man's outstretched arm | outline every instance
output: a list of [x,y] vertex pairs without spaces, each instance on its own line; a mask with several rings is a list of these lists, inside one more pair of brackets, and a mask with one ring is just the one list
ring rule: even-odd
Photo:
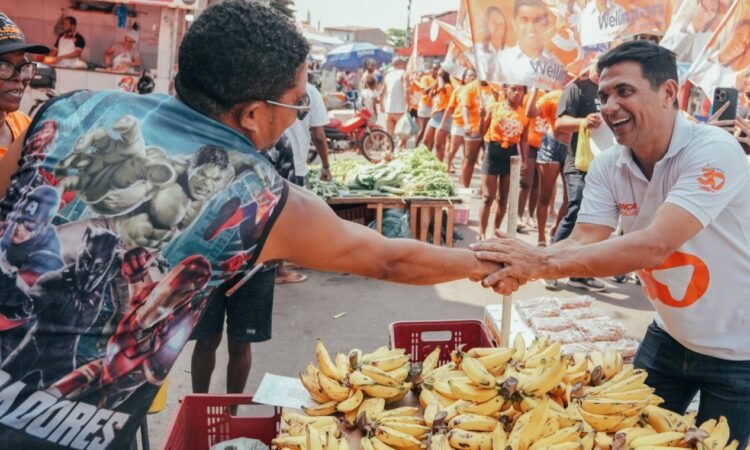
[[307,191],[291,186],[285,206],[273,227],[260,257],[259,262],[277,259],[286,259],[306,267],[325,271],[348,272],[373,278],[408,284],[428,285],[465,278],[480,279],[498,268],[496,264],[478,260],[470,250],[445,248],[409,239],[388,239],[367,227],[339,219],[327,204]]

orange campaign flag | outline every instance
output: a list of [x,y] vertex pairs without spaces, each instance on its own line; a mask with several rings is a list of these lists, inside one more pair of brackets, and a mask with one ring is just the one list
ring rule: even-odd
[[694,1],[683,1],[673,14],[669,28],[665,32],[660,44],[676,53],[678,62],[691,63],[696,60],[718,27],[722,18],[729,8],[731,0],[707,0],[698,2]]
[[708,97],[712,98],[714,89],[718,87],[741,87],[746,70],[750,67],[750,0],[737,0],[729,8],[704,48],[690,68],[687,77],[693,84],[701,88]]

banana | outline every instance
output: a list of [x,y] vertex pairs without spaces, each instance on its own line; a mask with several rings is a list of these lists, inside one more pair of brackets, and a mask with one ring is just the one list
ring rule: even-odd
[[472,431],[493,431],[498,424],[498,420],[491,417],[474,414],[460,414],[450,420],[449,425],[451,428]]
[[387,356],[369,361],[369,364],[380,369],[384,371],[391,371],[401,366],[409,363],[409,357],[406,355],[393,355],[391,356]]
[[336,407],[338,403],[334,400],[326,403],[316,405],[311,407],[301,406],[301,408],[307,415],[312,416],[328,416],[336,413],[337,411]]
[[397,388],[401,388],[401,392],[395,396],[386,398],[386,403],[389,404],[401,401],[410,391],[412,389],[413,383],[407,382]]
[[724,448],[729,440],[730,432],[726,418],[721,416],[712,432],[710,434],[708,438],[704,439],[703,443],[705,450],[716,450]]
[[374,432],[376,437],[388,445],[396,447],[405,447],[420,446],[421,442],[416,438],[410,435],[386,426],[378,426]]
[[434,402],[428,404],[425,408],[424,412],[424,416],[425,424],[430,427],[433,427],[434,420],[437,415],[442,409],[441,405],[436,401],[432,401]]
[[611,450],[613,441],[612,437],[603,432],[596,432],[594,439],[595,448],[597,448],[600,450]]
[[349,363],[349,359],[348,356],[341,353],[337,353],[334,362],[339,373],[343,374],[345,377],[351,370]]
[[464,400],[459,399],[449,405],[444,409],[446,413],[445,421],[448,422],[459,414],[458,409],[471,403]]
[[451,450],[450,443],[449,445],[447,434],[433,434],[430,438],[428,449],[432,450]]
[[718,422],[716,419],[709,419],[699,426],[699,429],[711,434],[715,428]]
[[405,382],[409,375],[411,367],[411,364],[405,364],[398,368],[386,373],[398,381],[398,384],[401,384]]
[[330,378],[337,381],[343,381],[345,378],[345,373],[340,372],[335,364],[332,360],[327,350],[322,341],[318,338],[316,346],[316,357],[320,371]]
[[550,366],[543,364],[538,367],[539,371],[532,378],[525,380],[519,386],[524,394],[534,396],[541,397],[559,384],[565,374],[565,368],[567,365],[567,361],[564,357],[553,360]]
[[318,382],[323,390],[332,400],[339,401],[343,401],[349,398],[350,388],[344,386],[337,381],[331,378],[322,371],[318,375]]
[[437,346],[427,355],[422,363],[422,374],[425,375],[434,370],[437,366],[441,353],[441,347]]
[[363,450],[375,450],[374,446],[370,437],[362,437],[360,441],[360,448]]
[[435,382],[433,386],[435,393],[439,394],[449,399],[454,400],[459,399],[453,392],[449,383],[449,380],[440,380]]
[[453,394],[459,399],[481,403],[488,401],[497,395],[498,391],[494,388],[490,388],[488,389],[475,387],[467,383],[453,380],[449,380],[448,383]]
[[655,405],[649,405],[644,408],[642,414],[646,422],[654,428],[657,432],[678,431],[687,431],[688,423],[683,416]]
[[431,429],[421,424],[404,422],[394,421],[389,421],[385,422],[380,422],[378,427],[386,427],[409,435],[418,439],[421,439],[429,433]]
[[498,422],[492,432],[491,436],[492,450],[505,450],[507,443],[508,437],[501,423]]
[[349,450],[349,446],[348,439],[345,437],[341,437],[340,439],[339,437],[338,450]]
[[476,404],[476,403],[459,408],[459,412],[463,414],[476,414],[486,416],[491,416],[499,412],[505,403],[503,396],[499,394],[485,402]]
[[303,385],[309,393],[314,400],[319,403],[325,403],[331,401],[331,399],[322,388],[317,378],[317,373],[315,377],[311,376],[307,373],[300,372],[299,376],[301,381]]
[[570,442],[565,442],[557,444],[547,447],[548,450],[579,450],[581,447],[580,441],[576,442],[572,441]]
[[323,450],[323,447],[320,434],[318,430],[310,425],[305,425],[306,439],[306,450]]
[[615,414],[632,415],[635,413],[639,413],[648,405],[648,401],[627,401],[613,400],[602,398],[584,398],[581,402],[581,407],[587,411],[595,414],[610,415]]
[[543,361],[561,357],[560,356],[561,344],[559,341],[555,341],[555,342],[533,356],[527,358],[524,362],[525,367],[534,368],[539,366]]
[[518,333],[514,338],[513,347],[516,351],[512,357],[517,361],[523,360],[525,356],[526,352],[526,344],[522,334]]
[[377,419],[382,420],[393,417],[413,417],[419,415],[419,408],[415,407],[406,406],[384,411],[378,415]]
[[639,401],[649,399],[655,390],[645,385],[643,386],[632,390],[606,393],[598,395],[597,398],[624,401]]
[[575,441],[578,443],[580,431],[580,426],[575,425],[560,429],[534,442],[529,448],[531,450],[540,450],[545,449],[553,445]]
[[488,450],[492,450],[492,433],[486,432],[469,431],[465,430],[453,429],[448,434],[448,441],[451,447],[455,449]]
[[647,399],[649,403],[650,404],[656,406],[663,404],[665,401],[663,398],[655,394],[651,394]]
[[534,442],[542,435],[547,421],[550,402],[550,399],[544,399],[531,411],[527,413],[528,419],[520,433],[519,438],[518,450],[527,450],[533,442]]
[[634,448],[646,446],[678,446],[679,441],[685,438],[685,433],[677,432],[663,432],[665,433],[660,433],[637,437],[631,441],[630,446]]
[[409,391],[404,385],[396,386],[387,386],[376,384],[377,385],[365,386],[362,389],[365,393],[372,397],[380,398],[384,399],[388,399],[396,397],[404,393],[404,391]]
[[373,438],[370,438],[371,443],[374,450],[395,450],[391,446],[385,443],[381,440],[376,437],[371,437]]
[[475,358],[467,354],[462,355],[461,367],[468,377],[475,383],[481,387],[486,388],[494,388],[496,382],[494,377],[487,370],[484,365]]
[[595,433],[591,432],[585,435],[581,440],[581,449],[584,450],[593,450],[594,446],[594,439]]
[[[630,417],[619,414],[605,415],[592,413],[585,410],[586,409],[579,408],[579,412],[583,419],[595,430],[599,432],[608,432],[612,431],[620,425],[621,425],[623,421]],[[636,415],[636,421],[639,419]]]
[[431,390],[424,388],[422,388],[419,395],[419,402],[422,408],[427,408],[428,405],[432,403],[438,403],[438,400]]
[[344,423],[348,429],[353,429],[357,427],[357,420],[359,408],[351,411],[344,413],[343,420],[344,418]]
[[625,441],[626,445],[630,447],[631,442],[636,438],[649,436],[655,434],[653,431],[645,428],[629,428],[631,429],[621,430],[616,434],[623,434],[625,437]]
[[514,355],[516,353],[516,349],[512,348],[495,348],[495,352],[480,356],[474,355],[469,351],[470,355],[475,357],[487,370],[493,370],[499,367],[506,365]]
[[368,361],[380,357],[384,356],[390,353],[391,351],[388,346],[380,346],[375,351],[363,355],[358,359],[361,361]]
[[[369,377],[375,381],[378,384],[386,386],[398,386],[402,383],[390,374],[374,366],[368,364],[366,365],[362,365],[359,369],[364,375]],[[405,365],[401,367],[407,367],[407,376],[408,374],[408,367]]]
[[339,450],[339,440],[336,435],[332,432],[326,432],[323,439],[324,443],[324,450]]
[[302,450],[306,448],[306,438],[303,434],[302,436],[278,436],[272,440],[272,444],[277,448],[288,448],[291,450]]
[[629,377],[615,382],[615,378],[611,379],[614,383],[601,389],[600,393],[621,392],[638,388],[643,386],[648,374],[644,371],[638,369]]
[[378,416],[384,411],[385,405],[385,400],[381,398],[366,398],[360,405],[357,414],[358,419],[362,414],[366,414],[367,420],[371,421],[375,421]]
[[638,450],[680,450],[680,449],[684,450],[684,447],[668,446],[641,446],[643,447],[638,447]]
[[283,410],[281,417],[284,422],[288,424],[295,424],[295,423],[304,425],[308,424],[317,425],[328,425],[337,423],[337,418],[334,416],[323,416],[313,417],[291,412],[287,410]]
[[359,370],[356,370],[349,374],[348,379],[349,385],[356,389],[360,389],[366,386],[371,386],[377,384],[376,381]]
[[357,409],[364,399],[364,395],[362,390],[357,389],[352,389],[353,394],[349,398],[337,404],[337,411],[344,413]]
[[350,368],[354,369],[354,368],[358,367],[363,354],[361,350],[357,348],[353,348],[349,353],[348,356],[349,364]]

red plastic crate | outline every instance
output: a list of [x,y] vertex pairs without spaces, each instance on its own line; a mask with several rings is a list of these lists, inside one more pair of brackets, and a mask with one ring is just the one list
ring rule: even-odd
[[451,321],[429,321],[395,322],[390,325],[390,348],[404,348],[410,354],[412,363],[423,361],[435,347],[441,347],[441,352],[439,360],[439,364],[450,362],[450,352],[462,344],[464,351],[476,347],[495,347],[494,343],[483,323],[479,320],[453,320]]
[[[272,439],[278,435],[281,421],[281,408],[264,405],[258,405],[252,402],[252,396],[241,394],[213,395],[206,394],[196,394],[183,397],[161,448],[165,450],[207,450],[214,444],[228,440],[243,437],[258,439],[270,446]],[[234,405],[253,405],[253,416],[234,416],[229,414],[229,407]],[[247,408],[240,408],[241,413]]]

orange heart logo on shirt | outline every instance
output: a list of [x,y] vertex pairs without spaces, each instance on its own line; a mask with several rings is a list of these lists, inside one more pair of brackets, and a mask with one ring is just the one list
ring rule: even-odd
[[721,170],[708,167],[704,167],[702,170],[702,176],[697,179],[701,189],[708,192],[716,192],[720,190],[724,187],[726,179],[724,174]]
[[[708,267],[704,261],[695,255],[679,252],[675,252],[663,262],[660,266],[638,271],[638,274],[642,281],[647,296],[652,300],[658,300],[668,306],[679,308],[687,307],[698,301],[707,291],[710,279]],[[692,268],[692,273],[689,282],[682,298],[680,299],[675,298],[667,285],[658,281],[654,275],[655,271],[664,271],[677,268],[688,267]]]

